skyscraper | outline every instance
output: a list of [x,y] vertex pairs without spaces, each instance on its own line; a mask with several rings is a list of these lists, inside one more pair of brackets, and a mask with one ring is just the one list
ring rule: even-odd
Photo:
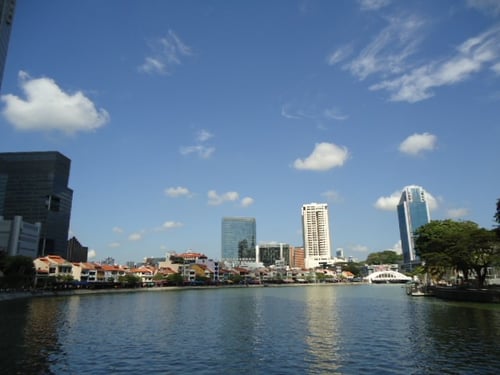
[[302,209],[303,239],[304,245],[305,267],[308,268],[315,268],[332,262],[329,224],[328,205],[323,203],[313,203],[309,204],[303,204]]
[[16,216],[22,216],[24,221],[31,223],[41,223],[40,239],[38,249],[38,256],[50,255],[59,255],[67,259],[67,244],[73,192],[68,186],[70,167],[71,160],[58,152],[18,152],[16,153],[0,153],[0,215],[7,220],[11,220]]
[[0,0],[0,89],[1,87],[3,74],[5,65],[12,26],[16,3],[16,0]]
[[235,264],[243,262],[256,262],[256,223],[255,218],[241,217],[225,217],[222,219],[221,234],[221,260]]
[[397,209],[398,217],[404,264],[408,267],[415,263],[419,263],[419,260],[415,253],[414,244],[414,232],[421,226],[429,223],[430,219],[429,209],[425,190],[419,186],[412,185],[404,187]]

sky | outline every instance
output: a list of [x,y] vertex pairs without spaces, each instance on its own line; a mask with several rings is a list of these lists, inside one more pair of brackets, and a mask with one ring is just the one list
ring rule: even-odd
[[52,1],[18,0],[0,96],[0,151],[59,151],[72,160],[69,187],[74,190],[70,235],[89,248],[89,260],[99,261],[110,256],[120,263],[164,256],[168,252],[198,251],[218,260],[221,255],[221,218],[228,216],[255,217],[257,225],[257,243],[279,242],[302,246],[301,206],[310,202],[328,203],[332,249],[343,248],[346,255],[362,261],[370,253],[390,249],[401,252],[396,207],[402,189],[409,184],[422,186],[428,195],[432,219],[471,220],[491,230],[499,191],[500,131],[500,0],[393,1],[389,0],[338,1],[274,0],[231,1],[227,0],[120,0]]

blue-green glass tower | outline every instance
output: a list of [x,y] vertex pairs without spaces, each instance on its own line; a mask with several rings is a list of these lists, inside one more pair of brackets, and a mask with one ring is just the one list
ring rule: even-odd
[[246,262],[256,262],[256,222],[255,218],[241,217],[225,217],[222,219],[221,234],[221,257],[223,261],[235,263]]
[[414,240],[414,232],[421,226],[427,224],[430,220],[429,208],[425,190],[419,186],[412,185],[404,188],[397,209],[403,257],[405,266],[411,266],[413,264],[419,263],[419,258],[415,255]]
[[1,88],[3,74],[5,65],[12,26],[16,4],[16,0],[0,0],[0,86]]

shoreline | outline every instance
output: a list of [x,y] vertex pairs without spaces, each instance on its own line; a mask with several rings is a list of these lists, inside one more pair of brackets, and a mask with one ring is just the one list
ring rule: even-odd
[[59,297],[105,294],[124,293],[149,292],[163,292],[185,290],[205,290],[241,288],[283,287],[306,286],[340,286],[363,285],[368,283],[295,283],[293,284],[265,284],[243,285],[230,285],[208,286],[177,286],[155,287],[128,288],[106,289],[88,289],[52,290],[22,291],[0,292],[0,302],[34,298]]

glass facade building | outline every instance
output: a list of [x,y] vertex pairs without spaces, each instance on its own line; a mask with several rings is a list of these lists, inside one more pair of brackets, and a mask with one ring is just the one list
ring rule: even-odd
[[10,37],[16,4],[16,0],[0,0],[0,86],[1,88],[3,74],[5,66],[7,55]]
[[398,205],[397,210],[400,233],[403,256],[405,266],[410,266],[415,263],[419,263],[419,260],[415,253],[414,242],[414,232],[421,226],[427,224],[430,220],[429,208],[425,191],[422,187],[413,185],[404,188]]
[[223,261],[232,262],[256,262],[256,222],[255,218],[239,217],[225,217],[222,219],[221,234],[221,257]]
[[288,244],[280,243],[269,243],[265,244],[258,244],[258,257],[257,261],[263,263],[264,266],[276,265],[280,263],[287,266],[290,266],[290,247]]
[[73,192],[68,186],[70,167],[71,160],[58,152],[26,152],[0,153],[0,215],[7,220],[11,220],[16,216],[22,216],[24,221],[31,223],[41,223],[40,239],[38,249],[38,256],[53,255],[59,255],[67,259],[67,244],[70,220]]

